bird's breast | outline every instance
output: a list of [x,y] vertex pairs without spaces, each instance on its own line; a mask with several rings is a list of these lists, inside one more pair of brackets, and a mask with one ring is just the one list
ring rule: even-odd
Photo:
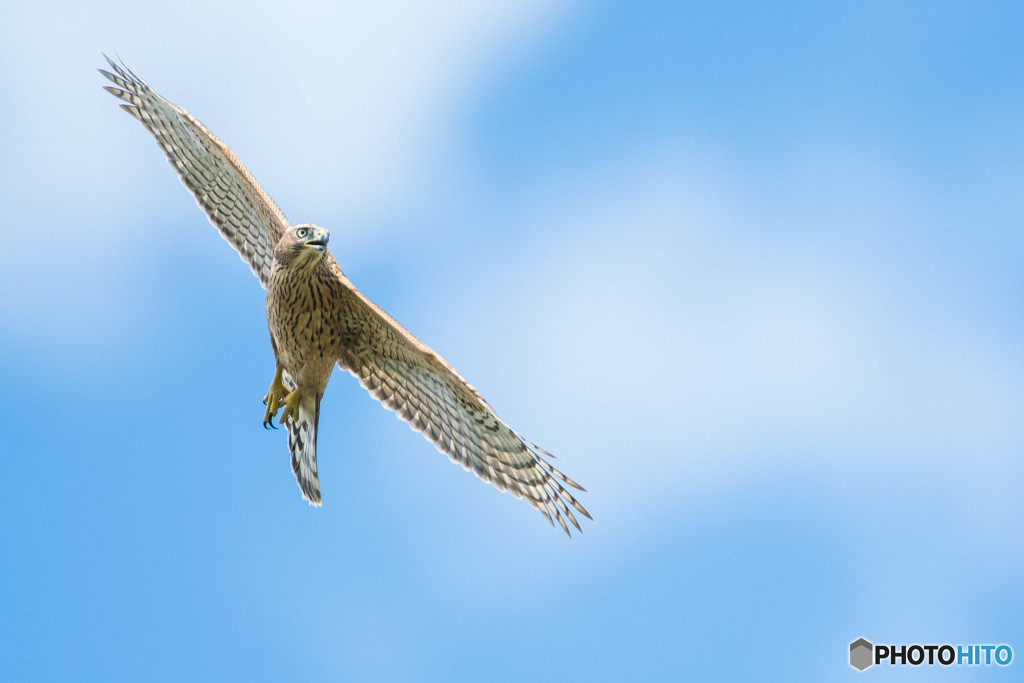
[[322,391],[340,354],[340,340],[335,322],[334,297],[329,283],[312,273],[292,272],[285,269],[275,269],[268,283],[267,298],[268,323],[277,353],[277,360],[299,384]]

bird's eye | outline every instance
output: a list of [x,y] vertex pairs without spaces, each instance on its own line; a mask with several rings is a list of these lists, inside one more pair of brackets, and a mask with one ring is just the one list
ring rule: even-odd
[[307,235],[309,231],[307,228],[299,228],[297,231],[297,236],[300,238],[305,238]]

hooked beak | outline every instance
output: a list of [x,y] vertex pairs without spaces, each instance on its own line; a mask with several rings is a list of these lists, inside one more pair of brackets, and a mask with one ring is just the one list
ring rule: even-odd
[[314,247],[320,251],[324,251],[329,241],[330,234],[328,230],[321,228],[317,228],[317,232],[315,234],[313,239],[307,241],[306,245]]

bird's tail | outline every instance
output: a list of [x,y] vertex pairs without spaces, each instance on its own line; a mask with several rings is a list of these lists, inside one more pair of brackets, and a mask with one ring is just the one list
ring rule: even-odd
[[291,455],[291,467],[303,496],[311,505],[321,506],[321,496],[317,466],[317,433],[321,395],[303,395],[300,399],[298,417],[287,419],[286,424],[288,432],[288,444]]

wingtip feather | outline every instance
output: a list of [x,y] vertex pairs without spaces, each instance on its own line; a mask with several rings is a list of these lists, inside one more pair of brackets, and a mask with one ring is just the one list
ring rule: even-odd
[[122,104],[118,106],[138,120],[142,121],[142,117],[141,112],[137,106],[126,104]]

